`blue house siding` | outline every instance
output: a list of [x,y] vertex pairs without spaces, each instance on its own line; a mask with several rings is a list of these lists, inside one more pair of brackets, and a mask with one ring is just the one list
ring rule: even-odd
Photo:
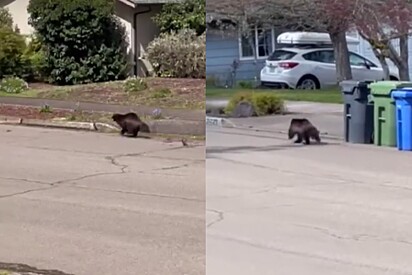
[[[207,34],[206,47],[206,73],[208,78],[213,78],[221,84],[224,84],[231,79],[231,66],[234,60],[238,61],[239,65],[236,74],[236,80],[239,81],[245,80],[246,81],[253,81],[255,76],[259,77],[260,71],[263,68],[265,61],[264,59],[259,59],[256,66],[253,60],[240,60],[239,45],[238,37],[234,36],[226,36],[218,33],[208,32]],[[361,54],[379,65],[379,62],[375,56],[369,43],[365,40],[359,37],[360,43],[357,45],[349,45],[349,50]],[[410,51],[409,65],[411,69],[410,76],[412,80],[412,50],[410,46]],[[410,45],[412,45],[412,38],[410,38]],[[389,65],[395,65],[389,61]],[[275,42],[275,49],[277,46]]]
[[253,80],[257,71],[258,75],[265,62],[265,59],[258,60],[257,68],[255,65],[253,60],[243,60],[239,61],[239,43],[237,38],[232,36],[224,36],[218,33],[206,33],[206,71],[207,77],[212,77],[223,84],[231,79],[232,65],[235,60],[240,63],[236,71],[236,81],[247,80]]

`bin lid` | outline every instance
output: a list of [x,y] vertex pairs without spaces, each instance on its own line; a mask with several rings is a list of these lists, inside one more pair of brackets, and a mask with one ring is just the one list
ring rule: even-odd
[[400,81],[380,81],[369,84],[369,88],[371,89],[371,94],[374,95],[383,95],[388,96],[391,94],[392,90],[396,89],[400,86],[407,87],[412,87],[412,82]]
[[349,94],[353,94],[354,92],[354,88],[358,85],[358,81],[348,80],[343,80],[345,81],[341,81],[339,84],[341,88],[341,92],[344,93]]
[[352,94],[354,93],[355,87],[368,87],[368,84],[372,83],[374,81],[360,81],[348,80],[344,80],[339,83],[339,84],[341,88],[341,92],[347,94]]
[[393,99],[400,98],[412,98],[412,87],[408,87],[410,88],[403,88],[392,91],[391,96]]

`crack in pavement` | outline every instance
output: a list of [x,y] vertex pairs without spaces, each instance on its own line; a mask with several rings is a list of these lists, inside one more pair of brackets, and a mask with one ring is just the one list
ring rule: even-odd
[[381,238],[375,235],[365,234],[357,234],[346,236],[341,235],[334,233],[329,229],[316,226],[300,224],[294,224],[294,226],[305,228],[321,232],[322,233],[333,238],[341,240],[346,240],[361,241],[372,240],[382,242],[388,242],[401,243],[407,245],[412,245],[412,241],[405,240],[399,239],[400,240],[389,238]]
[[214,225],[215,225],[220,222],[224,220],[224,212],[212,209],[206,209],[206,211],[214,213],[218,215],[218,218],[211,222],[206,225],[206,228],[210,228]]
[[95,190],[99,191],[110,192],[125,194],[140,196],[154,197],[163,198],[173,199],[189,201],[198,202],[204,202],[204,200],[200,199],[192,198],[177,196],[168,195],[152,193],[140,192],[111,189],[100,188],[85,186],[79,185],[75,185],[72,187],[77,188],[91,190]]
[[[8,198],[29,193],[42,191],[51,189],[56,188],[64,184],[74,182],[74,183],[85,179],[102,176],[113,175],[119,175],[127,173],[126,169],[128,168],[128,165],[121,164],[118,160],[119,158],[133,156],[143,156],[146,154],[177,150],[186,148],[178,146],[180,147],[165,148],[165,149],[148,151],[139,153],[131,154],[123,154],[112,156],[106,156],[105,159],[109,161],[113,165],[121,169],[119,172],[104,172],[89,174],[80,177],[68,179],[60,180],[53,182],[43,182],[34,180],[26,179],[20,179],[23,181],[40,184],[47,185],[50,187],[41,188],[37,188],[0,196],[0,199],[4,198]],[[146,172],[155,171],[171,170],[187,167],[199,161],[195,160],[189,163],[178,165],[147,170],[138,171],[138,173],[142,173]]]
[[50,185],[50,183],[41,181],[27,179],[25,178],[21,178],[5,177],[1,177],[0,175],[0,179],[6,180],[17,181],[22,181],[22,182],[38,184]]
[[338,264],[344,265],[371,270],[373,275],[373,270],[384,272],[391,272],[387,274],[412,275],[409,271],[386,266],[379,265],[375,265],[368,263],[363,263],[358,261],[354,261],[350,259],[334,258],[327,255],[323,255],[318,253],[294,250],[275,245],[276,244],[270,244],[266,241],[267,242],[262,242],[257,240],[253,240],[248,238],[231,236],[215,233],[212,234],[208,233],[209,237],[211,237],[222,240],[236,243],[253,247],[258,249],[267,250],[299,257],[312,259],[321,260]]
[[35,192],[47,190],[49,190],[57,187],[55,186],[51,186],[47,187],[34,189],[31,189],[23,191],[10,194],[4,195],[0,195],[0,199],[13,197],[16,196],[25,194]]

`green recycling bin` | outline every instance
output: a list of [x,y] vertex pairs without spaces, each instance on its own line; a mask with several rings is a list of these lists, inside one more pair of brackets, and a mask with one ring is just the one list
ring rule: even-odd
[[396,140],[396,116],[395,103],[391,96],[392,90],[398,89],[402,87],[412,87],[412,82],[392,81],[380,81],[369,84],[374,104],[374,144],[378,146],[384,146],[395,147],[397,143]]

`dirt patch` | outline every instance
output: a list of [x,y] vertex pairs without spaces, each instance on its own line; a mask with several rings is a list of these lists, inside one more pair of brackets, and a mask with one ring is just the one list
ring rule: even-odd
[[[102,103],[111,104],[146,106],[162,108],[183,109],[204,109],[205,101],[205,79],[180,79],[158,78],[145,78],[149,88],[140,92],[127,93],[123,87],[123,82],[113,82],[94,84],[60,87],[52,86],[48,88],[40,86],[40,84],[30,84],[38,86],[42,91],[38,93],[38,98],[48,98],[64,100]],[[160,98],[154,96],[157,90],[168,88],[172,93],[168,96]]]

